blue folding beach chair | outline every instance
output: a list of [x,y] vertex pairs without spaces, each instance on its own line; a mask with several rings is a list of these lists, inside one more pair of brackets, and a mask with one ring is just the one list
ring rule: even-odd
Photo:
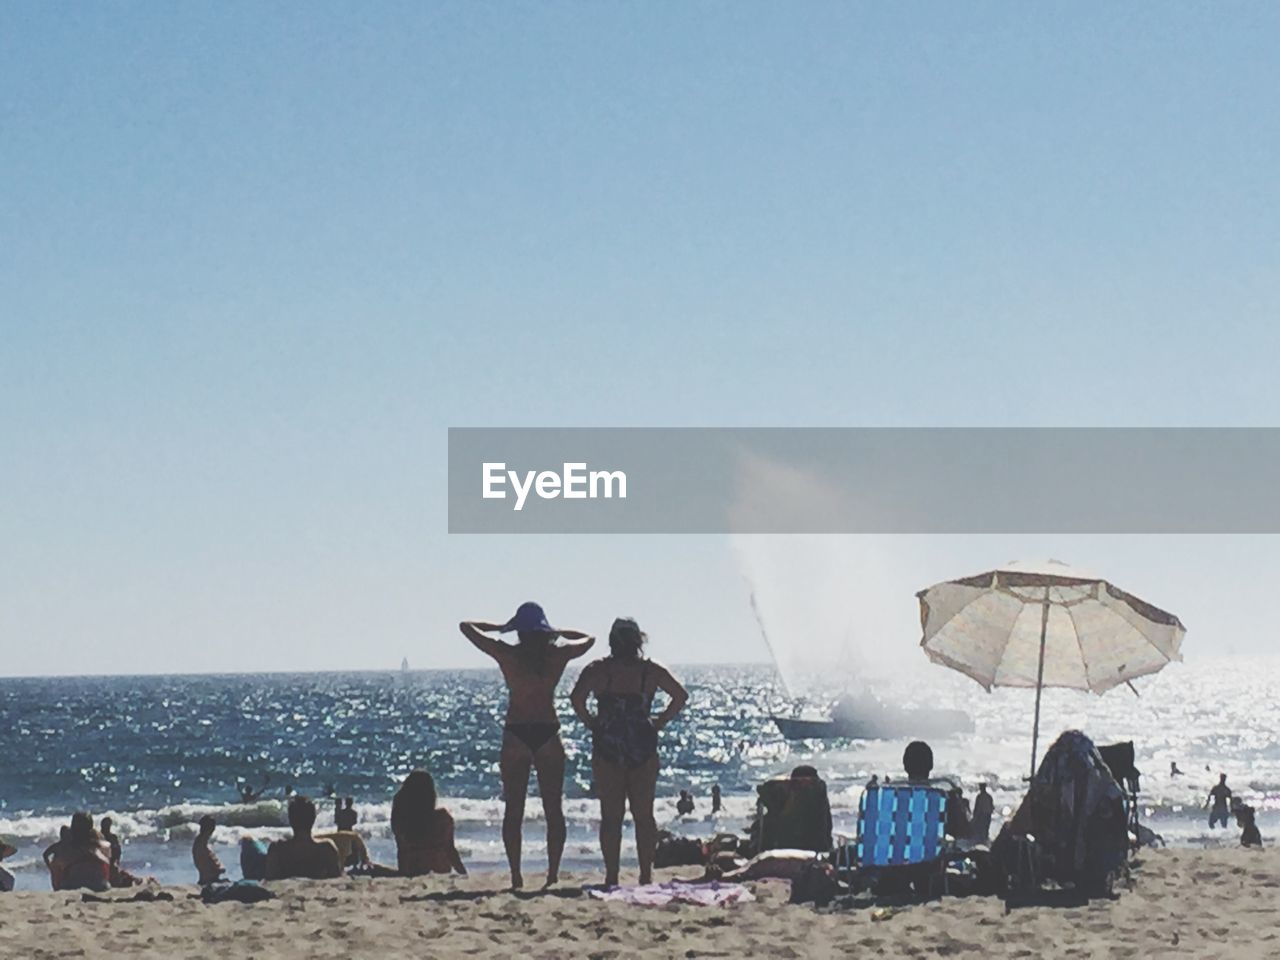
[[946,892],[946,863],[949,852],[945,838],[948,793],[940,787],[921,784],[869,786],[860,799],[856,840],[840,850],[841,867],[874,886],[883,877],[895,874],[901,877],[907,874],[928,880],[931,894],[933,882],[938,880]]

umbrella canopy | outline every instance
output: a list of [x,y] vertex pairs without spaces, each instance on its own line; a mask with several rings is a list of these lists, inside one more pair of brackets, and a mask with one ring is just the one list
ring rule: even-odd
[[967,674],[989,690],[994,686],[1032,687],[1037,690],[1032,759],[1033,776],[1041,688],[1064,687],[1101,693],[1134,678],[1155,673],[1174,660],[1181,660],[1180,646],[1186,631],[1177,617],[1119,589],[1098,576],[1057,561],[1033,564],[1016,562],[975,576],[944,582],[919,592],[923,648],[930,659]]

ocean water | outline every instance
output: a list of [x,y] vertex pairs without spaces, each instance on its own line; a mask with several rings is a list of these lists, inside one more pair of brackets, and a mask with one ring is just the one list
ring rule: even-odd
[[[417,765],[433,771],[442,800],[455,817],[462,856],[474,868],[505,866],[499,833],[502,813],[497,760],[506,695],[496,671],[399,673],[0,679],[0,835],[20,849],[7,865],[23,888],[46,888],[48,877],[38,857],[75,809],[115,818],[127,869],[171,883],[194,882],[189,850],[195,821],[206,812],[217,816],[219,854],[237,876],[237,843],[245,834],[270,839],[284,834],[285,788],[320,798],[329,792],[353,796],[375,860],[395,861],[387,820],[398,780]],[[1137,683],[1140,696],[1122,688],[1099,697],[1065,691],[1045,691],[1040,751],[1064,728],[1081,728],[1100,743],[1133,739],[1137,746],[1146,822],[1173,844],[1236,843],[1238,831],[1208,831],[1203,798],[1221,770],[1235,791],[1258,808],[1264,837],[1280,822],[1280,659],[1226,659],[1174,665]],[[784,741],[768,717],[797,709],[770,666],[703,666],[675,670],[692,692],[689,708],[663,733],[658,812],[661,825],[698,836],[744,827],[754,809],[754,785],[799,763],[814,764],[829,782],[837,829],[852,832],[858,796],[869,774],[898,774],[904,741]],[[933,740],[937,773],[955,776],[971,795],[979,780],[992,784],[998,814],[1017,804],[1029,769],[1033,690],[985,691],[967,679],[928,663],[908,675],[859,678],[891,703],[965,709],[975,720],[974,733]],[[560,706],[566,751],[567,868],[599,870],[596,805],[591,796],[588,738],[568,707],[566,678]],[[535,784],[526,813],[525,871],[534,876],[545,855]],[[242,779],[259,784],[271,778],[265,798],[241,804],[235,786]],[[678,790],[691,789],[699,805],[689,818],[675,816]],[[711,818],[709,792],[714,783],[724,791],[725,809]],[[324,801],[318,830],[332,824],[332,803]],[[831,692],[815,689],[808,699],[816,706]],[[1170,777],[1171,760],[1186,774]]]

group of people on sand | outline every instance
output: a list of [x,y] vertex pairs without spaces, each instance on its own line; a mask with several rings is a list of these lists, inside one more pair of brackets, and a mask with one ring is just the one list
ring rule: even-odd
[[[576,716],[592,733],[592,770],[600,807],[599,836],[607,886],[619,883],[623,821],[629,807],[634,822],[640,883],[650,883],[658,831],[653,808],[659,767],[659,732],[684,708],[689,694],[667,669],[644,656],[647,637],[633,618],[618,618],[609,630],[609,654],[585,666],[569,698]],[[547,830],[547,887],[557,882],[566,836],[563,796],[566,762],[554,694],[569,662],[589,652],[596,639],[582,631],[554,628],[538,603],[527,602],[504,624],[464,620],[459,629],[475,646],[497,662],[509,694],[499,756],[505,808],[502,834],[514,889],[522,889],[521,853],[524,812],[530,774],[536,775]],[[350,798],[335,808],[335,830],[316,834],[317,806],[311,798],[288,791],[287,814],[292,836],[265,845],[251,837],[241,840],[240,866],[246,879],[333,879],[348,872],[374,876],[406,876],[467,871],[456,847],[454,820],[438,803],[434,780],[426,770],[413,770],[402,782],[393,800],[390,827],[396,843],[396,866],[374,863],[355,827],[357,817]],[[44,855],[54,889],[104,889],[143,882],[120,867],[121,846],[106,818],[99,832],[88,813],[76,813]],[[192,861],[201,886],[223,880],[227,872],[212,846],[218,821],[210,814],[201,818],[192,846]],[[659,690],[667,696],[665,707],[655,715],[652,706]],[[251,802],[262,795],[242,784],[241,799]],[[515,644],[490,635],[516,633]]]
[[49,871],[52,888],[56,890],[86,889],[99,892],[112,888],[135,886],[146,882],[121,867],[122,845],[113,829],[114,825],[111,817],[103,817],[99,829],[95,827],[92,817],[86,812],[76,812],[60,830],[60,838],[43,851],[43,860]]
[[[641,883],[653,882],[653,859],[659,836],[653,809],[658,780],[658,733],[684,708],[689,695],[668,669],[643,655],[647,637],[634,620],[621,616],[609,630],[609,654],[583,668],[570,697],[573,711],[591,732],[591,766],[600,803],[600,841],[606,886],[617,886],[622,853],[622,822],[629,807],[634,821]],[[462,621],[462,634],[497,663],[508,690],[507,710],[498,757],[504,804],[502,835],[514,891],[525,886],[520,860],[530,775],[536,776],[547,832],[547,886],[557,882],[564,848],[564,751],[555,693],[568,664],[590,650],[596,639],[582,631],[553,627],[539,604],[529,602],[507,622]],[[403,782],[392,804],[392,832],[396,840],[396,868],[370,862],[362,844],[349,856],[342,851],[355,823],[337,818],[338,831],[315,836],[316,805],[306,796],[294,796],[287,809],[293,836],[270,845],[261,874],[267,879],[340,877],[346,868],[373,876],[419,876],[426,873],[467,873],[454,841],[453,817],[436,803],[435,783],[427,771],[412,771]],[[191,854],[203,882],[222,868],[208,846],[214,824],[202,824]],[[667,695],[667,706],[654,715],[652,703],[660,690]],[[494,635],[516,633],[516,643],[508,643]]]
[[[447,810],[439,806],[434,780],[427,771],[418,769],[408,774],[393,799],[390,826],[396,843],[397,859],[395,867],[372,862],[362,837],[354,830],[358,816],[348,798],[345,806],[335,805],[335,830],[316,834],[317,806],[308,796],[293,794],[286,810],[291,836],[271,843],[264,851],[259,842],[247,837],[241,843],[241,869],[247,880],[308,879],[317,880],[338,878],[347,873],[370,876],[418,876],[431,873],[467,873],[456,846],[453,819]],[[200,821],[200,831],[193,844],[192,854],[201,885],[219,880],[225,871],[210,845],[217,821],[208,815]]]
[[[609,654],[583,667],[569,699],[575,714],[592,733],[592,772],[600,806],[599,836],[607,886],[618,885],[623,823],[628,807],[634,823],[640,883],[650,884],[658,832],[653,810],[659,766],[659,733],[681,711],[689,698],[686,690],[665,667],[643,656],[647,637],[633,618],[617,618],[609,631]],[[522,888],[521,852],[524,811],[530,773],[536,774],[546,824],[548,865],[545,885],[557,883],[566,834],[562,800],[566,761],[555,704],[555,691],[569,662],[589,652],[596,639],[582,631],[553,628],[539,603],[525,602],[505,624],[463,620],[459,629],[476,647],[495,660],[506,682],[509,695],[499,762],[504,794],[503,839],[514,889]],[[667,696],[666,706],[655,716],[652,706],[659,690]],[[515,632],[517,643],[508,643],[491,635]]]

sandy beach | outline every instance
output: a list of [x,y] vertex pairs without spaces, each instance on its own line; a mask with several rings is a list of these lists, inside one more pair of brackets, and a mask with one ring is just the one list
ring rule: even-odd
[[[780,958],[864,955],[1024,957],[1273,957],[1280,953],[1280,934],[1274,922],[1280,860],[1274,850],[1179,850],[1143,852],[1133,874],[1133,886],[1114,901],[1096,901],[1079,908],[1024,907],[1007,914],[995,898],[951,898],[896,910],[887,919],[873,920],[869,909],[825,910],[787,904],[789,885],[779,880],[750,884],[756,901],[722,908],[688,906],[640,907],[598,902],[582,894],[580,886],[599,877],[569,876],[552,893],[515,895],[503,890],[504,875],[489,872],[460,879],[295,881],[271,884],[279,899],[256,905],[203,905],[192,887],[170,887],[174,902],[88,903],[77,893],[23,892],[3,897],[0,956],[46,958],[81,956],[303,958],[442,956],[498,956],[620,958],[763,956]],[[689,874],[687,870],[666,871],[666,878]]]

